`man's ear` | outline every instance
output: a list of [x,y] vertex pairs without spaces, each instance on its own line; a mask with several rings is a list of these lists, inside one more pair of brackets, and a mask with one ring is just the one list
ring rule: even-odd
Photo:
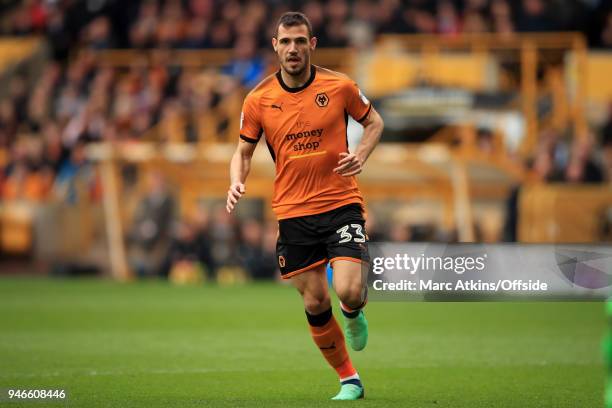
[[317,43],[317,39],[316,37],[312,37],[310,40],[310,46],[311,50],[314,50],[316,47]]
[[277,46],[278,42],[277,38],[273,37],[272,40],[272,45],[275,52],[277,51]]

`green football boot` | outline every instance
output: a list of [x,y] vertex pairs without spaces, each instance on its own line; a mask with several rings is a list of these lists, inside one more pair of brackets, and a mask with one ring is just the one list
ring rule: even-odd
[[364,398],[364,387],[350,383],[348,384],[342,384],[340,391],[335,397],[331,398],[333,400],[356,400]]
[[362,350],[366,347],[368,339],[368,324],[362,309],[355,318],[350,318],[344,317],[345,327],[344,333],[347,340],[352,349],[356,351]]

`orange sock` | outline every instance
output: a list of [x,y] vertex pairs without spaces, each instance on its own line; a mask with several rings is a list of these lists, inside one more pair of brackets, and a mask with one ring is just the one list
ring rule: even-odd
[[310,325],[310,330],[314,341],[321,351],[324,357],[330,365],[338,374],[341,380],[355,375],[357,372],[353,366],[346,348],[344,336],[341,329],[333,316],[330,309],[328,313],[332,316],[323,326],[316,326]]

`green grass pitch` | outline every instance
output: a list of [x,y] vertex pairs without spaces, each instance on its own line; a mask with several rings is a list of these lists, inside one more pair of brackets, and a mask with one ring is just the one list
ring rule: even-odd
[[491,407],[602,407],[605,372],[600,347],[606,324],[603,303],[411,303],[371,302],[366,309],[370,325],[370,342],[365,351],[351,354],[366,386],[366,400],[354,402],[328,401],[339,390],[335,374],[325,363],[310,338],[299,296],[292,288],[274,284],[257,284],[240,287],[175,287],[159,282],[123,284],[98,280],[4,279],[0,279],[0,388],[66,389],[70,396],[66,402],[19,402],[0,400],[0,406],[117,407],[323,407],[331,406],[464,408]]

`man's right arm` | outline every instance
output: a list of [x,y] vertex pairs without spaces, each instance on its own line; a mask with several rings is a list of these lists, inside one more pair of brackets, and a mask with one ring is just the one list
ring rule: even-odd
[[245,183],[250,170],[251,160],[256,147],[258,143],[253,143],[240,139],[237,148],[232,157],[230,165],[230,176],[231,184],[228,191],[226,209],[230,214],[241,197],[246,192]]

